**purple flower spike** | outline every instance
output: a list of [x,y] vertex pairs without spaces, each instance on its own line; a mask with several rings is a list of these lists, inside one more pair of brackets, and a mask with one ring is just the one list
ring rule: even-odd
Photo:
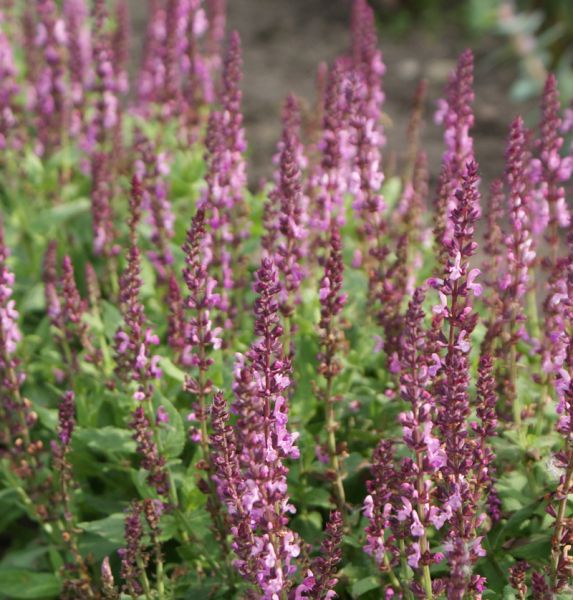
[[145,111],[148,103],[156,102],[159,98],[160,91],[165,89],[165,67],[163,59],[166,30],[166,13],[162,2],[151,2],[150,11],[145,38],[145,44],[143,54],[143,63],[140,70],[137,86],[137,91],[140,111]]
[[[288,527],[288,514],[294,511],[287,494],[285,458],[298,458],[299,452],[295,444],[298,435],[287,431],[287,391],[290,385],[290,362],[283,356],[282,334],[277,297],[280,291],[277,271],[271,259],[263,258],[261,266],[256,274],[254,290],[257,294],[254,310],[256,340],[245,355],[238,355],[235,370],[234,390],[236,395],[233,410],[238,416],[237,431],[240,436],[237,449],[227,429],[226,414],[218,399],[213,408],[213,420],[215,453],[214,462],[217,467],[217,486],[222,502],[228,506],[233,538],[233,547],[238,557],[234,564],[240,573],[261,591],[261,597],[270,599],[290,589],[296,568],[292,561],[301,553],[297,537]],[[248,557],[243,553],[248,538],[251,552]]]
[[37,4],[37,10],[39,18],[37,25],[35,43],[42,55],[43,60],[42,67],[38,70],[35,85],[35,104],[38,116],[37,124],[38,134],[37,151],[41,155],[47,152],[51,152],[58,148],[62,141],[61,136],[67,125],[66,120],[68,91],[63,59],[63,54],[67,41],[67,33],[65,23],[58,13],[58,8],[53,0],[39,0]]
[[503,180],[497,179],[492,182],[486,203],[486,219],[487,224],[485,236],[485,242],[483,248],[487,258],[483,261],[482,268],[484,278],[484,282],[487,286],[490,292],[486,300],[491,306],[495,306],[499,296],[499,288],[498,284],[500,279],[501,268],[504,262],[503,244],[504,238],[501,227],[501,223],[505,213],[504,208],[504,197]]
[[77,368],[77,353],[74,348],[78,343],[88,354],[86,358],[92,361],[96,359],[93,345],[89,333],[87,325],[84,321],[83,317],[87,310],[86,303],[81,297],[76,285],[73,265],[69,256],[65,256],[62,265],[61,292],[61,323],[63,327],[63,334],[72,353],[72,362],[69,367],[75,369]]
[[[93,85],[94,75],[91,63],[92,55],[92,42],[88,19],[89,11],[85,0],[65,0],[62,8],[68,34],[67,42],[70,76],[70,89],[72,112],[70,119],[70,133],[72,137],[77,138],[86,134],[85,111],[87,91]],[[82,145],[86,144],[86,140],[82,140]]]
[[[212,389],[212,383],[207,374],[214,360],[209,356],[210,351],[220,349],[222,345],[221,328],[213,327],[212,311],[219,309],[221,298],[216,291],[217,281],[209,275],[208,264],[204,259],[202,247],[206,235],[204,210],[199,209],[193,219],[183,249],[185,256],[185,266],[183,276],[189,294],[184,301],[185,307],[190,313],[185,337],[184,353],[181,359],[185,365],[197,368],[197,374],[186,378],[185,389],[198,397],[193,407],[194,418],[204,427],[206,422],[206,398]],[[201,442],[206,445],[205,430],[203,428]]]
[[18,137],[16,132],[18,127],[19,111],[16,100],[16,97],[19,91],[19,87],[16,81],[17,71],[11,46],[8,38],[4,30],[4,16],[0,13],[0,123],[0,150],[4,150],[8,148],[19,148],[22,142]]
[[492,356],[486,350],[480,357],[478,370],[477,393],[477,404],[476,411],[479,421],[471,424],[472,428],[478,436],[478,442],[475,446],[475,463],[481,466],[477,470],[477,479],[475,485],[477,495],[476,504],[484,490],[488,498],[489,515],[493,522],[499,521],[501,517],[500,510],[500,502],[494,486],[494,461],[495,457],[488,441],[496,435],[497,419],[496,408],[497,398]]
[[519,313],[513,316],[517,322],[525,320],[523,300],[529,288],[530,271],[536,256],[530,224],[531,200],[531,194],[528,171],[530,159],[527,147],[527,134],[521,117],[517,117],[513,123],[506,157],[507,165],[505,174],[509,190],[509,214],[512,231],[510,235],[506,237],[505,242],[507,248],[508,272],[512,280],[509,285],[513,299],[520,304]]
[[361,93],[363,97],[364,113],[372,128],[378,133],[381,146],[385,142],[380,124],[384,99],[384,94],[382,88],[382,78],[386,69],[382,59],[382,54],[378,47],[378,42],[374,12],[365,0],[355,0],[353,7],[352,22],[352,51],[353,67],[365,84]]
[[121,559],[121,575],[124,582],[124,591],[132,596],[141,594],[143,591],[140,581],[141,577],[141,570],[147,563],[148,557],[143,550],[143,536],[144,534],[141,519],[142,508],[140,502],[133,502],[125,519],[125,527],[124,525],[126,547],[119,550],[118,553]]
[[134,431],[133,438],[137,445],[137,452],[141,458],[141,465],[147,472],[147,483],[154,488],[159,496],[167,496],[169,492],[169,480],[164,457],[160,455],[157,445],[154,439],[153,425],[145,414],[144,406],[140,405],[136,409],[129,424],[130,428]]
[[120,117],[119,102],[117,96],[117,85],[111,37],[108,32],[108,13],[104,0],[95,0],[93,7],[92,14],[95,24],[93,47],[93,60],[96,78],[94,85],[97,99],[94,116],[91,124],[87,150],[93,150],[94,145],[98,154],[107,152],[110,143],[114,138],[114,132],[120,124]]
[[[292,96],[287,99],[285,111],[285,128],[282,135],[278,186],[274,193],[275,199],[279,205],[276,225],[278,237],[275,241],[276,247],[274,259],[281,276],[280,310],[287,322],[290,337],[294,332],[293,316],[295,305],[299,301],[298,293],[304,272],[301,262],[304,250],[303,244],[307,234],[304,224],[304,203],[302,191],[302,175],[300,167],[301,155],[301,145],[297,129],[300,119],[298,105]],[[291,348],[287,348],[287,352],[291,353]]]
[[444,141],[446,148],[442,160],[442,172],[439,183],[436,240],[437,245],[451,240],[453,233],[450,216],[456,205],[456,190],[461,187],[463,178],[467,172],[467,165],[474,160],[473,141],[470,131],[474,123],[473,111],[471,106],[474,98],[473,87],[473,53],[469,50],[465,50],[460,57],[456,70],[451,74],[446,92],[446,99],[440,100],[436,117],[436,121],[444,126]]
[[[324,104],[323,130],[319,148],[321,155],[321,160],[312,173],[310,180],[310,193],[313,203],[310,219],[310,228],[319,232],[329,232],[331,220],[336,219],[337,223],[343,224],[345,220],[343,200],[348,187],[348,171],[345,159],[350,147],[348,143],[348,130],[347,101],[344,86],[348,87],[348,83],[345,79],[345,67],[340,59],[334,65],[329,72]],[[319,238],[314,244],[322,244]]]
[[176,362],[180,364],[184,364],[186,328],[184,314],[184,306],[183,299],[179,283],[175,275],[172,273],[169,278],[169,285],[166,300],[169,309],[168,320],[167,340],[170,347],[175,354]]
[[335,510],[330,516],[326,529],[325,537],[320,548],[320,556],[313,560],[304,580],[295,590],[295,600],[302,600],[314,598],[329,600],[337,596],[333,589],[338,582],[335,574],[342,555],[341,545],[344,525],[341,513]]
[[[474,240],[475,224],[480,215],[477,164],[472,161],[466,165],[466,172],[462,179],[462,187],[456,191],[456,205],[451,214],[452,240],[442,240],[447,257],[443,278],[432,278],[428,283],[438,291],[440,301],[434,308],[433,330],[437,331],[446,325],[437,337],[437,348],[443,348],[443,357],[437,353],[437,378],[434,384],[438,410],[437,421],[448,460],[441,470],[445,478],[440,490],[443,497],[442,512],[449,507],[448,521],[450,525],[446,554],[453,573],[464,573],[483,553],[474,523],[478,507],[468,479],[474,464],[473,445],[469,439],[467,421],[471,411],[469,393],[470,374],[468,357],[471,349],[471,335],[476,325],[478,317],[472,306],[474,297],[481,295],[481,287],[476,280],[480,270],[470,268],[469,260],[477,251],[477,244]],[[452,597],[457,598],[476,583],[467,576],[454,578],[453,574],[448,583]]]
[[390,503],[393,497],[393,489],[398,485],[399,475],[393,467],[394,457],[392,443],[387,440],[381,440],[373,453],[371,470],[372,479],[367,482],[367,489],[369,494],[365,499],[363,509],[364,516],[369,520],[369,524],[366,528],[366,537],[367,543],[364,549],[366,553],[372,556],[378,566],[383,567],[387,553],[394,553],[396,539],[393,533],[386,537],[386,532],[391,530],[390,512],[391,508]]
[[23,461],[22,466],[18,466],[19,460],[18,454],[29,452],[28,444],[13,444],[19,439],[30,443],[30,435],[29,430],[37,420],[37,414],[31,410],[31,402],[20,394],[20,387],[25,380],[25,374],[18,369],[19,362],[16,353],[17,346],[21,338],[21,334],[17,323],[19,316],[13,297],[14,276],[7,264],[9,252],[5,244],[3,223],[0,217],[0,380],[3,384],[0,388],[0,414],[5,425],[0,431],[0,441],[4,446],[14,452],[16,461],[14,465],[16,473],[21,472],[23,478],[35,477],[34,471],[29,468],[27,461]]
[[339,316],[347,300],[347,294],[342,292],[344,267],[342,252],[342,243],[339,230],[333,222],[329,246],[330,251],[325,263],[324,274],[320,281],[319,293],[320,311],[320,351],[317,357],[319,362],[318,373],[325,379],[322,387],[316,386],[315,393],[318,399],[323,405],[326,413],[327,461],[330,467],[329,477],[333,482],[333,490],[337,505],[341,511],[347,509],[343,484],[342,459],[344,454],[337,445],[336,432],[339,426],[336,413],[336,405],[341,397],[336,394],[333,383],[342,370],[342,366],[337,354],[346,342]]
[[75,426],[75,396],[73,392],[67,391],[63,396],[59,406],[58,417],[58,436],[63,446],[69,446]]
[[243,201],[243,190],[246,180],[245,170],[246,166],[243,154],[246,149],[246,143],[241,110],[242,94],[241,90],[242,72],[242,56],[241,41],[238,32],[234,31],[231,34],[223,72],[223,88],[221,98],[221,102],[223,109],[223,118],[222,116],[224,134],[227,141],[227,147],[230,153],[230,164],[229,183],[231,195],[231,206],[240,205]]
[[127,94],[129,90],[129,77],[128,73],[130,45],[130,22],[129,5],[127,0],[119,0],[116,4],[116,28],[113,37],[113,54],[116,76],[116,88],[119,93],[123,95]]
[[573,167],[573,157],[562,158],[560,153],[564,142],[561,132],[561,123],[559,94],[556,76],[550,73],[545,84],[542,100],[542,117],[539,143],[539,158],[533,161],[534,178],[538,184],[542,202],[546,204],[549,215],[549,220],[545,238],[549,245],[550,253],[546,260],[548,267],[554,267],[557,261],[559,241],[559,228],[567,227],[570,221],[570,217],[565,198],[565,191],[562,183],[570,178]]
[[44,294],[47,313],[51,323],[58,328],[62,329],[61,316],[61,304],[58,292],[57,252],[57,242],[53,240],[49,242],[44,258],[42,277],[44,285]]
[[140,157],[136,164],[136,172],[143,186],[142,208],[149,213],[148,221],[151,226],[151,241],[155,248],[147,254],[155,268],[160,282],[165,283],[173,263],[173,255],[170,244],[174,234],[174,226],[175,218],[169,198],[167,179],[170,169],[168,158],[164,153],[157,152],[152,141],[146,138],[138,131],[139,138],[137,145]]
[[[277,145],[277,151],[273,157],[273,163],[276,167],[274,175],[274,185],[264,206],[263,221],[265,231],[261,239],[262,246],[269,256],[275,256],[279,233],[279,216],[282,202],[281,187],[281,180],[283,173],[281,166],[282,155],[285,151],[286,139],[290,138],[291,151],[288,153],[294,155],[294,162],[291,168],[292,173],[302,175],[307,166],[308,162],[304,152],[304,147],[300,139],[301,119],[299,102],[291,93],[287,98],[283,108],[282,116],[283,126],[283,133]],[[307,210],[308,206],[308,198],[301,190],[297,192],[298,204],[298,220],[303,230],[308,226]],[[300,251],[304,254],[306,250],[305,244]]]
[[136,380],[139,384],[138,389],[133,396],[140,401],[151,397],[152,387],[148,380],[161,378],[161,372],[158,365],[159,357],[151,353],[151,346],[159,344],[159,339],[146,324],[145,312],[139,296],[142,284],[141,276],[140,253],[137,242],[137,226],[140,221],[142,193],[141,183],[138,178],[133,176],[130,203],[130,244],[127,267],[120,279],[120,303],[124,321],[115,335],[116,365],[116,374],[124,381]]
[[[0,362],[11,362],[11,358],[15,351],[17,345],[21,338],[21,334],[17,324],[19,314],[16,308],[15,302],[12,298],[13,292],[13,287],[15,279],[13,274],[9,269],[7,265],[7,260],[9,253],[5,245],[4,238],[3,224],[0,219],[0,339],[1,344],[0,353]],[[9,365],[3,364],[4,369]]]

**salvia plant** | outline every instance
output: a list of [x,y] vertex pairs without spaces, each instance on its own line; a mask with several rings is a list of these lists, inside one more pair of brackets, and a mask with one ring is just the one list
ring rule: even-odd
[[573,232],[567,192],[571,188],[573,111],[561,108],[556,77],[547,76],[537,121],[528,125],[519,115],[510,124],[497,179],[485,190],[473,144],[474,62],[471,50],[463,52],[436,107],[435,122],[443,131],[444,149],[433,186],[421,137],[427,93],[424,81],[413,90],[411,117],[398,159],[386,160],[383,77],[385,72],[372,11],[365,0],[353,1],[349,51],[318,70],[318,99],[311,111],[292,94],[286,100],[269,183],[248,186],[247,145],[242,110],[242,50],[238,32],[227,33],[225,0],[150,0],[140,69],[134,69],[127,1],[41,0],[0,4],[0,56],[0,598],[135,600],[238,598],[289,600],[345,598],[464,599],[573,597]]

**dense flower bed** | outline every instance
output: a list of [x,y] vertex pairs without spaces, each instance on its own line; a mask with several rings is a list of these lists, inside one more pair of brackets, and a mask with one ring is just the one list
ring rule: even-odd
[[365,0],[354,0],[349,52],[319,69],[316,106],[303,110],[294,95],[285,99],[272,179],[255,192],[247,187],[247,148],[241,110],[242,47],[238,33],[226,34],[224,0],[152,1],[143,57],[138,73],[130,75],[129,17],[125,0],[3,2],[0,37],[0,232],[0,598],[260,598],[269,600],[348,598],[571,598],[573,520],[569,497],[573,489],[573,245],[566,191],[572,178],[573,156],[564,141],[573,125],[573,112],[562,113],[555,77],[547,78],[538,125],[528,128],[519,116],[509,126],[504,167],[484,197],[472,141],[473,55],[463,52],[435,113],[445,146],[436,191],[430,189],[426,155],[419,140],[427,94],[423,82],[413,92],[413,108],[403,156],[386,148],[383,126],[383,65],[373,15]]

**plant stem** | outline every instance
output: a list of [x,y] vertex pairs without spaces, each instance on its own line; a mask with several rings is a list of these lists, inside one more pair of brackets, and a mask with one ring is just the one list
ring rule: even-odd
[[562,497],[559,503],[557,514],[554,526],[554,534],[552,540],[551,575],[551,589],[554,589],[556,582],[560,553],[561,539],[563,531],[563,523],[570,491],[573,480],[573,449],[568,442],[568,454],[569,460],[565,476],[562,487]]
[[164,571],[163,558],[161,552],[161,547],[159,542],[154,534],[153,541],[156,560],[156,572],[157,588],[158,596],[159,600],[164,600],[165,596],[164,575]]
[[325,394],[326,410],[326,425],[328,449],[332,469],[334,472],[335,478],[333,487],[337,505],[341,511],[344,519],[345,515],[345,509],[346,503],[341,471],[341,467],[337,451],[336,438],[335,434],[337,427],[334,402],[332,398],[332,378],[328,377]]
[[141,557],[138,554],[137,559],[137,564],[141,572],[140,577],[140,581],[142,585],[146,599],[149,600],[153,600],[150,584],[145,570],[145,566]]
[[[419,518],[421,523],[425,524],[425,510],[420,498],[422,498],[424,493],[423,466],[423,458],[420,452],[416,452],[416,459],[418,470],[417,481],[418,501],[417,505]],[[422,568],[422,581],[427,600],[432,600],[433,596],[432,587],[432,583],[429,565],[424,564]],[[420,538],[420,549],[422,556],[428,551],[428,544],[426,532],[424,526],[424,532]]]

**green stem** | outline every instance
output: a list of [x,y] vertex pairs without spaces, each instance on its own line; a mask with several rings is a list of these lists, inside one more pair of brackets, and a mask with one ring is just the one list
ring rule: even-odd
[[151,587],[145,570],[145,566],[141,557],[138,554],[136,561],[138,566],[140,570],[140,581],[142,585],[146,599],[148,600],[152,600]]
[[[418,451],[416,458],[418,469],[417,483],[418,499],[417,507],[418,509],[418,515],[421,523],[425,524],[425,510],[423,505],[419,499],[423,497],[424,491],[423,466],[423,456]],[[429,565],[424,564],[422,568],[422,581],[427,600],[432,600],[433,596],[432,587],[432,583]],[[420,550],[423,557],[428,550],[428,544],[426,532],[424,526],[424,532],[420,538]]]
[[551,581],[551,589],[553,590],[555,587],[558,569],[559,559],[561,552],[561,539],[563,532],[563,523],[570,491],[573,479],[573,450],[568,443],[568,450],[569,460],[563,484],[562,497],[559,503],[557,514],[554,526],[554,534],[552,540]]
[[[519,430],[521,429],[522,423],[521,413],[522,409],[519,395],[516,390],[517,370],[517,352],[514,341],[511,340],[510,354],[509,359],[509,371],[510,387],[512,395],[512,406],[514,421]],[[509,330],[513,337],[513,327]]]
[[158,596],[159,600],[164,600],[165,596],[164,573],[164,568],[163,561],[160,544],[154,536],[154,548],[156,559],[156,572],[157,588]]
[[397,589],[403,589],[402,583],[398,580],[391,567],[389,559],[386,553],[384,553],[384,560],[383,558],[384,566],[386,567],[391,584]]
[[346,502],[340,463],[337,451],[336,438],[335,434],[337,425],[336,421],[334,403],[331,396],[332,379],[328,379],[326,394],[326,407],[327,415],[326,423],[328,450],[332,468],[335,474],[334,487],[335,498],[344,519]]
[[405,598],[409,600],[413,597],[409,586],[409,582],[410,578],[409,573],[409,569],[406,558],[406,552],[405,543],[404,539],[400,539],[399,543],[400,553],[400,559],[402,575],[402,587],[404,594]]

